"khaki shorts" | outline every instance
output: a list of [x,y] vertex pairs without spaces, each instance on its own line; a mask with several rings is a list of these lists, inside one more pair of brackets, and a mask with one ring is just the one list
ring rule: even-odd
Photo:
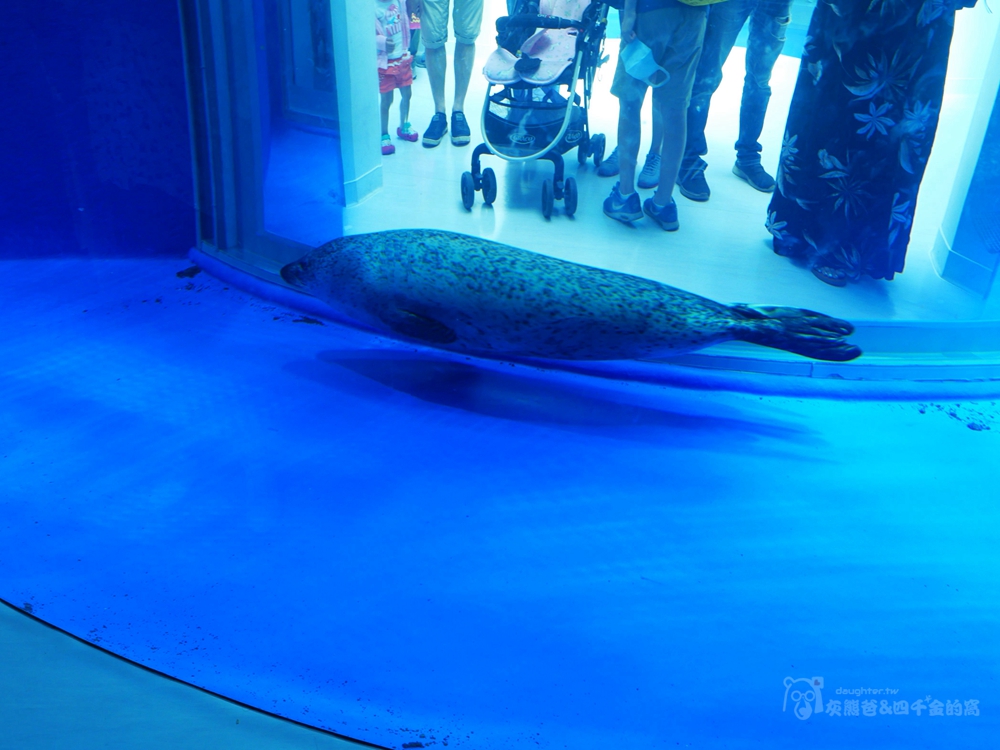
[[[448,39],[448,14],[449,0],[423,0],[421,15],[421,35],[424,46],[429,49],[443,48]],[[452,19],[456,42],[464,44],[473,44],[480,33],[482,23],[484,0],[451,0],[453,7]]]
[[[689,103],[697,65],[700,55],[707,22],[707,6],[691,6],[683,5],[679,7],[668,7],[638,14],[636,22],[636,33],[638,38],[651,49],[656,62],[669,73],[670,79],[663,85],[653,89],[654,101],[683,101],[685,107]],[[642,104],[648,84],[629,75],[620,56],[610,91],[621,100]]]

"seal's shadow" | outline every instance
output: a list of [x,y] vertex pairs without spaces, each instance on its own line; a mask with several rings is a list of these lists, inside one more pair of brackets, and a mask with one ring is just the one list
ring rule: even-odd
[[345,386],[343,370],[356,374],[365,380],[429,403],[487,417],[574,430],[595,431],[615,437],[662,442],[668,432],[681,433],[679,446],[693,447],[709,443],[714,449],[746,451],[749,442],[764,438],[799,444],[817,444],[815,433],[799,425],[760,415],[744,416],[737,410],[699,402],[693,405],[684,391],[673,404],[669,399],[658,399],[652,404],[626,400],[615,389],[589,386],[557,377],[549,380],[518,367],[509,372],[414,352],[379,351],[323,351],[316,360],[293,362],[285,366],[292,374],[341,389]]

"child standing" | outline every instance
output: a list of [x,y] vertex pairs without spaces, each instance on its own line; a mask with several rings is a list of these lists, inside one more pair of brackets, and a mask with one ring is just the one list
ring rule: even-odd
[[[618,148],[620,179],[603,205],[606,216],[629,224],[647,215],[664,230],[675,231],[679,226],[676,206],[672,193],[679,170],[686,140],[687,111],[707,23],[707,6],[720,0],[625,0],[622,16],[621,51],[611,91],[619,99]],[[642,204],[635,190],[635,176],[640,140],[640,116],[643,101],[649,86],[653,86],[653,108],[659,110],[663,131],[663,139],[657,192]],[[641,79],[629,74],[626,53],[634,60],[637,52],[652,60],[654,72]],[[643,72],[648,66],[637,66]]]
[[375,0],[376,12],[376,37],[378,53],[379,81],[381,99],[382,155],[388,155],[396,152],[388,131],[389,110],[393,101],[393,91],[398,88],[401,92],[400,125],[397,129],[397,137],[414,143],[418,138],[418,134],[412,130],[408,118],[411,95],[412,75],[412,58],[408,49],[410,41],[410,15],[407,10],[406,0]]

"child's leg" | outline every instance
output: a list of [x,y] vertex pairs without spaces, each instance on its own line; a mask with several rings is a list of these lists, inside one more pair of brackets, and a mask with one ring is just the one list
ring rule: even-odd
[[388,135],[389,110],[393,101],[393,92],[389,90],[389,92],[381,94],[381,121],[382,135]]
[[694,53],[685,64],[670,70],[671,80],[667,85],[654,90],[653,107],[659,109],[663,130],[660,179],[653,201],[657,206],[665,206],[671,202],[673,189],[677,179],[686,146],[689,104],[699,57],[705,34],[707,15],[704,7],[684,6],[677,10],[673,31],[675,43],[689,49]]
[[654,201],[657,205],[664,206],[670,202],[672,193],[679,171],[685,148],[687,128],[687,105],[685,97],[664,97],[658,102],[654,98],[654,109],[659,108],[663,131],[661,157],[660,178],[658,188],[654,196]]
[[654,104],[652,111],[652,138],[649,153],[652,154],[660,155],[664,138],[664,128],[661,110]]
[[410,86],[400,87],[401,98],[400,111],[400,127],[405,129],[405,124],[409,122],[409,113],[412,91]]
[[620,169],[619,178],[619,189],[622,196],[627,196],[635,191],[635,175],[641,135],[641,107],[646,90],[640,85],[636,84],[619,95],[618,154]]

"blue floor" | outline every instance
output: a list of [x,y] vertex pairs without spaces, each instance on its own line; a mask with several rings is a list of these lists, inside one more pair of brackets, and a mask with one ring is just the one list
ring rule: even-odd
[[[310,319],[251,297],[208,277],[178,278],[179,261],[5,261],[0,279],[0,358],[0,597],[115,653],[235,699],[303,722],[390,747],[543,748],[985,748],[999,735],[1000,491],[995,468],[1000,449],[998,403],[894,403],[808,400],[625,384],[435,354]],[[800,721],[785,698],[785,679],[822,677],[821,713]],[[859,697],[877,701],[875,716],[848,716],[840,689],[898,690]],[[940,700],[952,715],[910,710]],[[908,714],[883,713],[904,700]]]

